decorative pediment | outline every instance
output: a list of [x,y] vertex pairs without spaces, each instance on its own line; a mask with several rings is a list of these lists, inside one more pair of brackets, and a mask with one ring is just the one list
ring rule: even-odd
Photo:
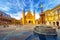
[[32,11],[28,11],[27,15],[24,17],[29,18],[33,18],[33,16],[31,12]]

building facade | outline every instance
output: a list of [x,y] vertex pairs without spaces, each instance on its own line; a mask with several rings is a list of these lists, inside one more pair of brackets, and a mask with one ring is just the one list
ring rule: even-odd
[[0,25],[7,24],[11,24],[12,22],[11,16],[1,11],[0,12]]
[[59,5],[54,8],[50,10],[45,11],[44,14],[45,14],[44,19],[41,20],[45,20],[45,24],[48,25],[59,26],[60,26],[60,5]]
[[60,5],[59,5],[57,6],[51,10],[50,11],[48,14],[49,15],[45,15],[48,17],[47,20],[50,21],[46,23],[57,26],[60,26]]
[[35,12],[33,12],[33,15],[31,11],[28,11],[26,15],[24,10],[22,13],[22,24],[35,24]]

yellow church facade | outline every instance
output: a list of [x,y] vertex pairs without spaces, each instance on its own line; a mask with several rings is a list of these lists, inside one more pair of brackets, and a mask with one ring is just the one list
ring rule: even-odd
[[26,15],[24,10],[22,13],[22,24],[36,24],[35,17],[35,12],[33,12],[33,15],[31,11],[28,11]]

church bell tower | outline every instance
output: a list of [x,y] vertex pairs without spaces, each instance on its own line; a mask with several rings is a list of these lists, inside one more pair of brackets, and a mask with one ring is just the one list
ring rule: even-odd
[[22,24],[25,24],[25,10],[23,10],[22,13]]
[[33,13],[34,13],[34,25],[35,23],[35,9]]

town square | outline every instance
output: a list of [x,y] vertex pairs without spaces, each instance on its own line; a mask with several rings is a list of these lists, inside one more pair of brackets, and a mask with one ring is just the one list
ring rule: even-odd
[[60,0],[1,0],[0,3],[0,40],[60,40]]

